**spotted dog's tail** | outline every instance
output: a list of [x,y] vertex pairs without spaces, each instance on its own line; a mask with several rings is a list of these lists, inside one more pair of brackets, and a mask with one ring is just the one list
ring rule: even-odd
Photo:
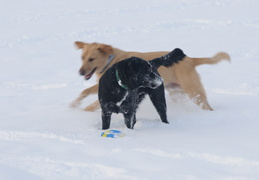
[[163,66],[168,67],[173,65],[184,59],[185,55],[186,56],[181,49],[177,48],[175,49],[169,53],[161,57],[154,59],[150,61],[149,61],[152,65],[153,66],[157,68],[160,68],[158,67]]

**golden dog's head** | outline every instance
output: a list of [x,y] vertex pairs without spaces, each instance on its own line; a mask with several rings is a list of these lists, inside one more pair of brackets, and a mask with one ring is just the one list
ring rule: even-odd
[[91,78],[94,73],[102,73],[106,67],[108,62],[108,60],[111,54],[113,54],[113,49],[111,46],[103,44],[95,43],[88,43],[80,42],[76,41],[75,44],[79,49],[82,49],[82,65],[79,71],[80,75],[85,76],[86,81],[87,80]]

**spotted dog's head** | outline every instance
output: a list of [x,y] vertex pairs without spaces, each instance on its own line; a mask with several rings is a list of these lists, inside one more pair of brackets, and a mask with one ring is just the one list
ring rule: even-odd
[[120,73],[120,77],[123,83],[130,89],[134,89],[139,87],[150,88],[154,89],[161,85],[163,82],[163,80],[158,73],[156,68],[152,67],[152,66],[149,62],[136,57],[132,57],[130,58],[122,61],[118,64],[117,68]]

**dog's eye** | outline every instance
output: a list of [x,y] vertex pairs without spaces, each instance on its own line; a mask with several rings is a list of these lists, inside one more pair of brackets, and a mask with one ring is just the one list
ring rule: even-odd
[[95,61],[94,60],[94,58],[89,58],[89,62]]

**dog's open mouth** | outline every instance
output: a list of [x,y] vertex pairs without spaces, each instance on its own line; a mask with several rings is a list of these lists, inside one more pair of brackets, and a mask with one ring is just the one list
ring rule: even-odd
[[95,71],[96,71],[97,67],[93,69],[89,74],[85,75],[85,79],[88,80],[91,78]]

